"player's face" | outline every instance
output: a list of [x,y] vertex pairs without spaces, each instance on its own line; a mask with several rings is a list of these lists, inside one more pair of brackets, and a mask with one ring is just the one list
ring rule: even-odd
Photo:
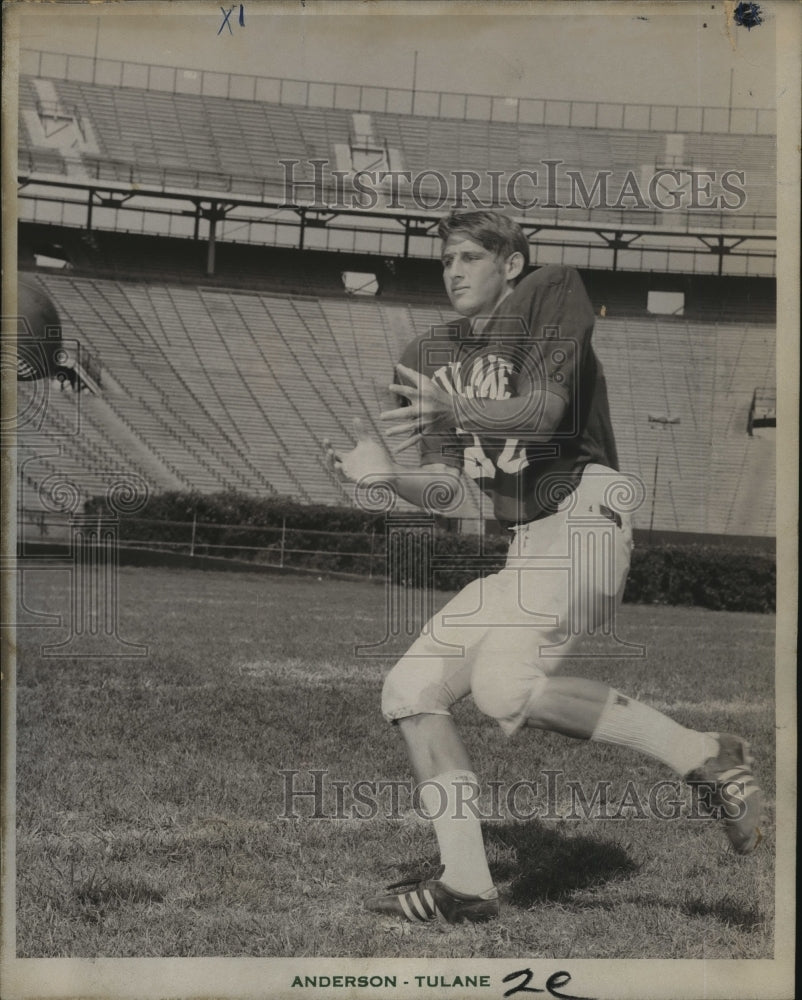
[[456,311],[465,316],[489,315],[510,290],[507,262],[462,233],[453,233],[443,247],[442,257],[444,284],[450,300]]

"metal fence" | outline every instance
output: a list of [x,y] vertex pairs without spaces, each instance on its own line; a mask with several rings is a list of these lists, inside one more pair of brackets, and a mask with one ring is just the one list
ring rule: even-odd
[[[329,531],[293,526],[284,519],[280,525],[262,526],[203,522],[194,517],[190,522],[126,516],[120,523],[125,525],[125,531],[119,533],[118,544],[123,548],[196,557],[210,556],[276,568],[339,569],[341,562],[351,560],[350,572],[365,576],[385,578],[387,574],[388,547],[385,532],[376,529],[361,531]],[[68,543],[70,538],[70,516],[47,511],[41,508],[21,507],[17,512],[18,534],[22,542]],[[212,541],[214,535],[236,533],[236,540]],[[98,535],[108,516],[97,513]],[[249,544],[247,536],[252,533],[260,536],[259,544]],[[473,526],[474,533],[480,526],[478,520]]]
[[282,104],[373,113],[391,113],[425,117],[556,126],[671,132],[689,132],[775,135],[776,131],[776,109],[770,109],[557,100],[445,92],[235,74],[64,54],[23,47],[20,52],[20,70],[22,74],[96,84]]

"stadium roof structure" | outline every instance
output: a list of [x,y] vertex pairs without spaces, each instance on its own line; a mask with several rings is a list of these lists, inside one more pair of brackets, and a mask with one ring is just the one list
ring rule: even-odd
[[[194,239],[201,238],[201,221],[206,221],[207,273],[213,274],[218,225],[225,220],[240,226],[269,224],[293,227],[296,232],[295,247],[303,250],[309,229],[335,229],[362,236],[377,236],[376,251],[386,255],[409,257],[411,239],[422,237],[432,243],[433,256],[437,224],[443,211],[412,211],[405,209],[384,208],[367,211],[354,207],[329,208],[311,200],[288,204],[283,195],[265,191],[264,196],[249,196],[209,189],[169,185],[166,170],[163,183],[144,183],[136,179],[136,168],[126,164],[132,179],[123,181],[71,177],[23,168],[18,173],[20,198],[80,207],[84,215],[83,228],[91,230],[96,209],[119,209],[192,220]],[[530,242],[538,236],[538,242],[567,243],[576,248],[610,250],[610,269],[617,270],[619,251],[638,249],[695,255],[701,251],[718,256],[717,273],[722,275],[725,258],[738,257],[775,259],[776,234],[774,230],[700,225],[687,216],[682,224],[669,226],[662,224],[657,212],[620,211],[617,218],[601,219],[589,212],[586,221],[560,219],[557,209],[537,214],[516,215]]]

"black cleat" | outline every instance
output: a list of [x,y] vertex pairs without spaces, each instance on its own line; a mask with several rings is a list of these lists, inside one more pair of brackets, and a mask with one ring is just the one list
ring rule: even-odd
[[465,921],[482,922],[495,918],[499,913],[499,903],[497,891],[493,889],[486,895],[471,895],[457,892],[438,879],[444,870],[441,866],[428,876],[409,878],[388,886],[385,894],[369,898],[363,903],[366,909],[373,912],[396,917],[413,922],[425,922],[439,920],[456,925]]
[[711,787],[711,804],[719,808],[726,835],[736,853],[743,855],[751,853],[763,839],[759,826],[762,819],[763,795],[752,771],[753,761],[748,743],[741,738],[730,734],[710,734],[718,740],[720,752],[687,776],[686,781],[703,783]]

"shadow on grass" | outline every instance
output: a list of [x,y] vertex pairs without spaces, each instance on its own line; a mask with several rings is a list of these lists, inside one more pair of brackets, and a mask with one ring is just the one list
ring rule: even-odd
[[[513,856],[490,866],[495,882],[510,880],[507,896],[509,904],[525,908],[545,901],[560,902],[575,910],[596,909],[614,910],[619,904],[615,901],[598,899],[571,900],[574,893],[631,877],[641,868],[619,844],[585,836],[569,836],[534,821],[522,824],[491,825],[484,827],[486,842]],[[757,906],[744,905],[728,896],[714,902],[692,899],[679,904],[674,898],[670,903],[654,899],[630,898],[629,901],[643,907],[677,907],[690,917],[712,917],[723,924],[752,934],[766,925],[766,917]]]
[[102,922],[110,910],[134,904],[162,903],[165,896],[161,890],[149,887],[143,883],[128,880],[112,883],[105,879],[98,882],[93,877],[73,889],[74,906],[77,911],[76,915],[85,921],[92,923]]
[[[668,909],[677,910],[691,917],[712,917],[721,923],[747,933],[754,933],[767,925],[767,917],[756,907],[745,908],[732,900],[726,899],[716,903],[706,903],[700,900],[694,900],[678,904],[674,899],[658,899],[639,896],[628,896],[627,902],[641,909]],[[598,910],[612,911],[618,909],[619,903],[612,900],[588,899],[579,901],[568,901],[563,904],[571,911]]]
[[620,845],[585,836],[566,836],[537,822],[485,827],[487,844],[495,844],[506,852],[513,851],[517,857],[490,865],[495,881],[510,879],[509,903],[526,908],[537,902],[565,900],[577,891],[628,877],[640,869]]
[[707,903],[700,900],[688,901],[681,906],[682,911],[691,916],[712,916],[720,922],[747,932],[753,932],[766,925],[766,916],[755,906],[746,907],[726,897],[714,903]]

